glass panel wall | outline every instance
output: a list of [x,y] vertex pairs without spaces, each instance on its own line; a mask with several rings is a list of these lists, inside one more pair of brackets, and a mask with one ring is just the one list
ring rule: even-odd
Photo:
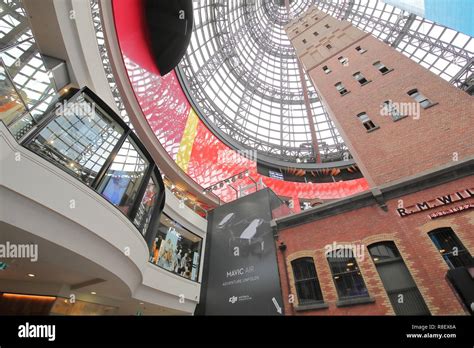
[[25,106],[23,103],[12,82],[8,77],[6,73],[6,68],[2,65],[0,65],[0,119],[7,125],[11,124],[13,121],[23,114],[26,110]]
[[155,206],[157,201],[158,187],[156,183],[156,179],[153,175],[149,180],[143,197],[138,208],[137,213],[133,222],[142,234],[145,234],[148,228],[150,221],[152,217],[153,210]]
[[[159,218],[164,202],[164,185],[160,172],[150,156],[137,137],[120,118],[99,98],[87,88],[83,88],[67,100],[57,104],[55,109],[49,111],[39,124],[35,124],[21,144],[81,181],[99,194],[122,212],[137,228],[147,241],[153,238],[152,233],[157,234],[155,229],[159,222]],[[185,269],[186,263],[183,259],[183,270],[178,272],[190,278]],[[191,262],[190,270],[192,275],[193,262],[199,264],[199,257]],[[186,244],[183,240],[182,245],[194,250],[194,246]]]
[[135,201],[142,183],[144,174],[148,168],[149,163],[133,142],[130,137],[127,137],[114,159],[99,187],[98,191],[110,202],[119,208],[124,214],[129,215],[131,209]]
[[74,102],[66,102],[62,104],[54,112],[56,117],[43,128],[27,145],[32,150],[63,168],[86,184],[90,186],[96,178],[100,170],[118,142],[124,131],[120,126],[102,112],[82,93]]
[[14,136],[18,139],[23,136],[46,115],[46,111],[50,105],[54,104],[58,99],[59,95],[56,91],[54,81],[51,77],[51,73],[46,68],[34,40],[31,38],[12,46],[8,46],[4,50],[0,50],[0,88],[2,91],[2,96],[6,96],[9,98],[2,98],[7,102],[8,114],[1,117],[2,121],[7,125]]
[[202,238],[190,232],[175,221],[163,214],[160,219],[160,223],[154,240],[153,241],[151,250],[150,261],[160,267],[186,278],[194,281],[198,280],[199,269],[201,254]]

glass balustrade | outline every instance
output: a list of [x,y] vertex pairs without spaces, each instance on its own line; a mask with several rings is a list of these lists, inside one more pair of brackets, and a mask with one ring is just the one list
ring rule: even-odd
[[83,88],[69,98],[55,104],[21,141],[24,146],[78,179],[94,190],[118,209],[131,220],[144,236],[152,225],[151,220],[154,215],[157,220],[159,216],[155,211],[161,212],[164,202],[164,185],[159,172],[151,157],[135,135],[120,117],[116,114],[88,88]]

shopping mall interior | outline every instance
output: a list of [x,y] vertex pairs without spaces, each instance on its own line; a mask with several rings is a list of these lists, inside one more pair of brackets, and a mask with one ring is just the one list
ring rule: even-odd
[[447,0],[0,0],[0,315],[189,316],[238,315],[299,316],[383,315],[470,316],[474,311],[474,1]]

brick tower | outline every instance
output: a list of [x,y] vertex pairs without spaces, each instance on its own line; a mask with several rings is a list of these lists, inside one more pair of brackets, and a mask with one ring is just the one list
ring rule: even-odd
[[299,59],[304,66],[330,115],[371,187],[418,175],[426,171],[474,156],[474,99],[386,44],[356,28],[346,21],[340,21],[312,7],[303,17],[292,20],[285,28]]

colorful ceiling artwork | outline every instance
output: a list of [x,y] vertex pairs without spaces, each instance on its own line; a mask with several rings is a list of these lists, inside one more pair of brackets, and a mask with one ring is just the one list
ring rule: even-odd
[[[261,182],[281,197],[307,199],[317,198],[326,199],[335,199],[355,194],[368,189],[368,185],[365,178],[328,183],[304,183],[290,182],[267,177],[257,173],[257,165],[255,161],[242,156],[222,142],[206,127],[192,108],[183,91],[174,70],[162,77],[152,58],[143,22],[144,18],[141,9],[141,0],[113,0],[115,28],[130,82],[138,102],[151,128],[169,155],[187,175],[204,188],[208,187],[249,169],[249,177],[243,177],[230,184],[236,189],[246,186],[255,187],[254,182]],[[224,184],[213,191],[224,203],[233,200],[237,197],[236,190]]]

